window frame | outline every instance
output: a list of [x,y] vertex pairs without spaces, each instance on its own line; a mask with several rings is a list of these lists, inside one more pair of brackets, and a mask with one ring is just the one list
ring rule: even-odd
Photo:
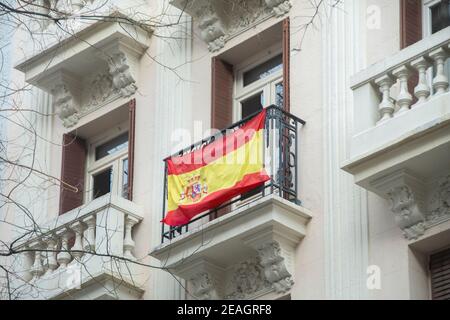
[[422,29],[423,38],[428,37],[432,35],[432,26],[431,7],[441,2],[441,0],[422,0],[422,9],[423,7],[422,14],[422,21],[423,19],[422,27],[423,31]]
[[114,126],[107,131],[99,135],[93,137],[87,140],[88,149],[87,156],[85,178],[86,183],[85,194],[86,203],[94,200],[93,190],[94,182],[94,176],[99,173],[110,168],[112,169],[112,186],[109,195],[112,196],[122,197],[123,173],[122,175],[123,165],[123,161],[129,157],[128,153],[129,149],[128,147],[114,154],[106,156],[96,161],[96,148],[101,145],[129,131],[129,124],[127,120]]
[[263,93],[265,104],[262,104],[264,108],[274,103],[275,101],[275,88],[278,83],[283,83],[283,68],[263,79],[258,80],[244,87],[244,73],[260,65],[277,56],[282,55],[282,43],[278,42],[270,47],[265,51],[251,57],[236,65],[235,77],[233,93],[233,123],[242,120],[242,113],[241,102],[261,92]]
[[[283,68],[263,79],[258,80],[244,87],[244,73],[266,62],[275,57],[283,54],[282,42],[277,42],[266,50],[243,61],[235,66],[235,77],[233,93],[233,123],[242,120],[242,113],[241,102],[261,92],[263,93],[265,102],[262,107],[264,108],[276,103],[276,88],[277,84],[282,83],[284,86],[284,77]],[[261,193],[259,192],[231,205],[233,211],[261,197]],[[267,149],[264,152],[264,157],[268,157],[265,153]]]

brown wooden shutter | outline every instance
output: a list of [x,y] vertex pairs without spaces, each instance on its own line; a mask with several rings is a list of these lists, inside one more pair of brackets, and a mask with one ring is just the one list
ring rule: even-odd
[[[85,166],[87,154],[86,144],[84,140],[71,134],[64,134],[63,139],[62,155],[61,178],[62,182],[61,185],[59,215],[63,214],[82,205],[83,203],[84,184],[85,170]],[[77,191],[70,187],[71,186],[75,187]]]
[[[233,66],[218,58],[214,57],[212,60],[212,96],[211,119],[211,128],[222,130],[230,126],[233,121],[233,98],[234,76]],[[226,207],[217,211],[215,215],[209,217],[211,220],[224,215],[231,211],[231,206]]]
[[401,49],[405,48],[421,40],[422,38],[422,0],[400,0],[401,24],[401,34],[400,38],[401,42]]
[[284,108],[288,113],[290,110],[290,19],[286,18],[283,22],[283,34],[282,47],[283,53],[283,94]]
[[432,300],[450,300],[450,248],[443,251],[435,254],[430,257],[430,272],[431,280]]
[[134,98],[129,104],[129,134],[128,157],[128,198],[131,202],[133,199],[133,192],[134,170],[134,161],[135,139],[135,129],[136,107],[136,102]]
[[212,98],[211,121],[211,127],[220,130],[224,129],[232,124],[233,96],[233,89],[234,81],[233,66],[223,61],[216,57],[212,58]]
[[[422,0],[400,0],[400,13],[401,15],[400,20],[401,24],[400,31],[400,44],[401,50],[421,40],[423,32],[422,27]],[[416,70],[410,77],[408,81],[408,88],[409,92],[413,95],[414,99],[413,104],[418,100],[414,96],[414,89],[418,83],[419,76]]]

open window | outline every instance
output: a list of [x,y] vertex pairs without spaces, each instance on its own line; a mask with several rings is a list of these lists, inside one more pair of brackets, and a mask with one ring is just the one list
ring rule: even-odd
[[424,36],[428,36],[437,32],[450,26],[450,0],[423,0],[423,4],[424,8],[423,13],[423,21],[425,22],[423,26],[423,30]]
[[108,194],[114,197],[121,197],[132,201],[133,185],[135,125],[135,101],[133,100],[128,103],[117,108],[79,127],[72,132],[64,135],[62,155],[61,176],[62,182],[60,196],[60,214],[63,214],[84,204]]
[[[87,173],[86,181],[88,182],[87,192],[86,196],[88,200],[93,200],[107,194],[118,196],[128,199],[128,152],[129,142],[128,123],[126,122],[117,126],[99,138],[95,137],[89,145]],[[116,135],[112,134],[116,131]]]
[[243,63],[237,71],[236,77],[235,94],[235,103],[234,107],[235,121],[238,121],[255,113],[270,105],[276,105],[283,108],[283,60],[281,50],[281,45],[278,44],[273,47],[272,53],[257,57],[253,57]]

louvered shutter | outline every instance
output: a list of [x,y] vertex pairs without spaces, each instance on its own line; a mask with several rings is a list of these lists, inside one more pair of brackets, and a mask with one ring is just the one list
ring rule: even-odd
[[443,251],[435,254],[430,257],[430,270],[431,280],[432,300],[450,300],[450,248]]
[[[84,182],[87,151],[85,140],[82,139],[71,134],[64,134],[63,139],[62,155],[61,176],[62,184],[61,182],[60,198],[59,215],[63,214],[82,205],[83,204]],[[69,186],[75,187],[78,190],[75,190]]]

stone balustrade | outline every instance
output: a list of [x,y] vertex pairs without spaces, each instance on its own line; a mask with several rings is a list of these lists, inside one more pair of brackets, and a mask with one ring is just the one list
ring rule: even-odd
[[374,126],[384,123],[389,120],[422,105],[432,99],[448,92],[449,84],[449,69],[446,64],[450,56],[450,27],[439,32],[358,73],[351,79],[351,86],[354,93],[355,119],[355,133],[362,132]]
[[61,294],[66,288],[60,285],[64,274],[73,267],[80,266],[88,269],[92,267],[88,272],[94,277],[106,271],[102,264],[108,261],[132,262],[136,259],[133,252],[135,245],[132,234],[134,229],[142,220],[142,210],[135,204],[127,200],[119,198],[111,198],[107,195],[93,201],[85,206],[75,209],[39,227],[38,231],[32,236],[25,239],[14,249],[22,254],[22,280],[36,286],[37,282],[41,286],[57,290],[57,294]]
[[412,45],[356,74],[351,80],[354,99],[353,109],[354,119],[354,132],[350,139],[350,149],[341,168],[353,175],[355,182],[362,187],[377,194],[389,201],[396,222],[407,239],[412,240],[422,236],[427,230],[449,219],[450,214],[446,209],[445,200],[431,200],[440,198],[448,184],[448,159],[450,159],[450,97],[449,86],[450,64],[450,26]]

